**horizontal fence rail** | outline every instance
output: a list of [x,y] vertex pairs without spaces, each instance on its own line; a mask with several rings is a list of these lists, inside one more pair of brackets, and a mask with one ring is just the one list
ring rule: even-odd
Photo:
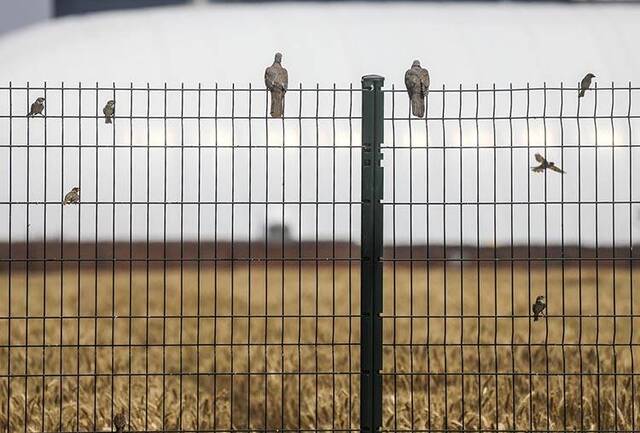
[[[294,87],[286,92],[283,118],[270,117],[270,93],[252,85],[93,85],[58,83],[0,84],[0,426],[3,431],[379,431],[638,431],[640,424],[639,386],[640,298],[637,291],[640,225],[640,87],[597,82],[579,99],[577,84],[433,87],[427,92],[425,118],[413,117],[405,88],[368,75],[358,85]],[[26,116],[37,97],[45,98],[42,114]],[[114,99],[116,112],[106,124],[103,106]],[[565,172],[542,168],[536,153]],[[79,186],[78,199],[66,194]]]

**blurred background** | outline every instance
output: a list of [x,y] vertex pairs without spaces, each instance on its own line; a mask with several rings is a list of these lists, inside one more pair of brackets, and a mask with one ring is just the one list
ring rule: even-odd
[[[32,0],[28,2],[3,2],[0,6],[0,33],[4,33],[24,26],[56,17],[100,11],[119,10],[174,5],[218,3],[264,3],[264,0],[228,0],[224,1],[216,0],[87,0]],[[567,0],[566,3],[630,3],[634,0],[599,0],[595,1],[583,0],[573,1]],[[297,0],[302,3],[307,0]]]
[[[359,201],[360,77],[374,72],[385,77],[386,124],[386,242],[402,243],[444,242],[493,244],[494,225],[528,216],[533,220],[557,218],[564,200],[565,226],[524,225],[495,234],[496,243],[559,242],[609,245],[629,241],[640,232],[628,216],[640,213],[635,203],[640,185],[631,173],[640,156],[628,146],[640,138],[638,91],[632,82],[639,74],[640,6],[630,2],[219,2],[166,0],[35,0],[28,2],[2,2],[0,13],[0,159],[5,162],[0,177],[0,226],[8,228],[10,201],[13,240],[47,237],[73,239],[147,237],[146,201],[167,202],[166,225],[152,219],[160,213],[152,208],[150,238],[213,237],[243,239],[264,237],[270,227],[292,239],[358,239],[358,225],[347,225],[348,215],[358,222]],[[283,52],[290,83],[284,122],[265,119],[267,103],[262,74],[277,50]],[[431,73],[428,118],[449,121],[408,122],[408,100],[404,92],[404,73],[416,57]],[[440,208],[393,206],[410,200],[450,203],[500,202],[494,217],[491,207],[455,209],[449,215]],[[529,176],[537,151],[562,164],[568,176]],[[82,186],[83,213],[67,208],[64,225],[60,200],[72,186]],[[107,99],[116,99],[118,117],[113,127],[96,121]],[[27,120],[24,116],[35,98],[46,94],[47,118]],[[578,106],[575,87],[588,71],[597,75],[592,89]],[[208,204],[196,209],[198,197],[206,203],[264,201],[250,205],[217,206],[217,223]],[[398,147],[428,147],[429,153],[396,152]],[[273,148],[245,150],[250,141]],[[415,225],[411,235],[400,221]],[[206,224],[199,228],[195,223],[199,215]],[[592,117],[574,121],[573,114]],[[495,115],[503,117],[493,124],[489,120]]]

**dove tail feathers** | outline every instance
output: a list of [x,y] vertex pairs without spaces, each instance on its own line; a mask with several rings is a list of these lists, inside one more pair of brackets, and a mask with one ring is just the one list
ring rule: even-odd
[[112,122],[111,118],[109,116],[105,116],[105,123],[107,124],[111,124]]
[[579,98],[584,96],[585,93],[585,89],[581,89],[579,92]]
[[271,108],[270,113],[272,117],[282,117],[284,110],[284,92],[280,89],[274,88],[271,92]]
[[424,99],[416,95],[411,100],[412,111],[413,115],[420,118],[424,117],[425,110],[425,106]]

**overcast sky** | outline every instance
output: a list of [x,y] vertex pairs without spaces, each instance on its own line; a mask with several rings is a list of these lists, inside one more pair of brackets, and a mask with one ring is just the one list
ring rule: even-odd
[[[407,122],[408,105],[405,93],[386,94],[386,116],[406,119],[385,122],[385,239],[391,243],[436,241],[493,243],[495,225],[498,244],[511,241],[511,224],[515,242],[559,242],[564,231],[566,242],[596,242],[596,199],[598,204],[598,243],[628,243],[630,231],[636,236],[638,222],[629,227],[640,194],[639,153],[629,149],[640,142],[640,120],[625,115],[640,116],[640,90],[627,91],[629,81],[640,74],[640,58],[635,53],[635,41],[640,40],[640,9],[637,5],[593,6],[488,4],[320,5],[272,4],[175,7],[70,17],[41,24],[0,38],[0,58],[7,59],[0,73],[0,82],[23,87],[30,80],[31,91],[13,90],[10,111],[8,90],[0,90],[0,116],[16,116],[0,120],[0,161],[7,167],[0,172],[0,201],[26,201],[27,166],[30,202],[47,201],[47,236],[76,238],[79,218],[82,238],[93,239],[97,228],[98,237],[111,239],[114,224],[117,238],[145,238],[148,177],[149,201],[168,202],[166,219],[163,205],[151,205],[150,237],[180,238],[196,238],[199,194],[202,237],[230,238],[232,216],[235,239],[261,236],[265,222],[285,221],[295,238],[359,237],[359,205],[313,205],[313,201],[359,201],[360,120],[285,121],[256,121],[213,121],[216,104],[218,117],[265,115],[265,91],[253,91],[250,112],[247,93],[212,92],[213,86],[263,89],[262,74],[278,49],[291,76],[286,115],[333,116],[360,116],[359,92],[307,92],[296,92],[302,81],[306,89],[358,86],[361,75],[378,72],[386,77],[385,88],[403,90],[403,73],[417,57],[430,69],[433,90],[429,97],[429,118],[491,117],[495,107],[490,93],[468,92],[476,86],[519,89],[496,94],[495,117],[518,116],[519,121],[453,121]],[[576,90],[559,91],[558,86],[573,87],[588,70],[597,74],[597,120],[582,119],[578,138]],[[117,114],[116,128],[90,119],[59,121],[60,114],[94,116],[115,92],[65,90],[63,104],[61,81],[67,86],[130,86],[143,90],[116,90]],[[12,205],[12,238],[44,236],[44,204],[27,205]],[[144,90],[148,81],[152,87],[197,88],[199,81],[206,90],[200,93],[172,91],[167,94],[167,116],[201,116],[205,121],[146,120],[148,97],[150,117],[164,116],[164,93]],[[548,158],[562,164],[567,174],[533,175],[528,169],[545,146]],[[47,119],[24,119],[31,100],[44,94],[43,81],[47,79]],[[84,206],[63,208],[58,204],[66,190],[80,184]],[[581,116],[593,116],[596,92],[589,92],[581,102]],[[8,227],[8,205],[0,205],[0,226]],[[466,92],[442,94],[440,88],[458,90],[461,82]],[[563,120],[541,121],[542,114],[556,118],[562,109]],[[103,148],[96,156],[95,145],[108,146],[115,142],[119,149]],[[612,93],[608,88],[613,80],[622,89]],[[46,195],[43,187],[46,143]],[[574,49],[581,44],[589,46],[588,52]],[[113,222],[114,183],[117,204]],[[8,142],[18,146],[9,155]],[[564,209],[564,227],[558,224]],[[443,214],[442,201],[450,204]],[[526,91],[527,82],[537,90]]]

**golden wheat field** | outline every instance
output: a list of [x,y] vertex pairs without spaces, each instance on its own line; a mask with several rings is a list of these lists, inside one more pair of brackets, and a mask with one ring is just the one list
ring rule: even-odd
[[[127,262],[95,269],[91,263],[56,265],[26,271],[16,264],[1,274],[0,325],[0,425],[3,431],[110,431],[114,412],[126,411],[130,430],[290,430],[357,429],[359,425],[359,267],[338,262],[318,265],[237,263],[232,266],[132,267]],[[640,323],[640,271],[607,264],[557,267],[451,265],[400,265],[385,265],[384,282],[383,426],[385,430],[629,430],[640,425],[640,349],[640,333],[632,328]],[[547,295],[548,315],[535,323],[529,316],[531,302],[539,294]]]

